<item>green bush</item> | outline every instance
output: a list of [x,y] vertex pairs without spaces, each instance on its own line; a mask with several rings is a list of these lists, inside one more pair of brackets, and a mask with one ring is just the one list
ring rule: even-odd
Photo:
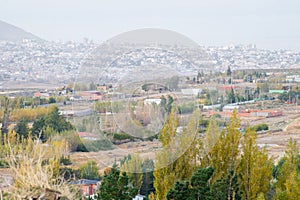
[[89,160],[86,164],[82,165],[79,170],[80,172],[80,178],[85,179],[90,179],[95,180],[100,179],[100,175],[98,170],[97,163],[94,161]]
[[113,139],[116,140],[124,140],[128,139],[133,140],[133,137],[125,133],[114,133],[113,135]]
[[62,156],[60,159],[60,164],[67,165],[71,165],[72,163],[70,157],[71,156],[64,157],[66,156]]
[[257,132],[259,131],[268,130],[269,128],[267,124],[258,124],[254,126],[251,128],[251,129]]
[[202,126],[204,126],[206,128],[209,124],[209,120],[204,119],[200,119],[199,121],[199,125]]
[[9,166],[8,162],[4,161],[6,160],[1,160],[0,158],[0,168],[8,168]]
[[219,114],[217,112],[215,115],[214,113],[212,117],[216,118],[217,119],[218,118],[219,119],[223,117]]
[[79,152],[89,152],[86,147],[82,142],[80,142],[77,147],[76,151]]
[[195,106],[192,104],[185,104],[178,107],[178,112],[181,114],[193,113],[194,109]]
[[56,103],[56,99],[54,97],[50,97],[48,103],[51,104]]

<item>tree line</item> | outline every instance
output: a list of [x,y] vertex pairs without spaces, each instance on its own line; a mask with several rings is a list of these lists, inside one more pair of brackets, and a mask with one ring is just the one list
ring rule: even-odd
[[[200,115],[195,114],[185,129],[179,133],[176,129],[179,125],[174,108],[170,115],[158,137],[162,145],[162,150],[156,153],[156,159],[153,166],[152,179],[145,179],[142,166],[143,160],[137,155],[129,156],[120,163],[120,168],[116,165],[105,173],[101,186],[98,192],[98,199],[130,199],[136,195],[143,185],[149,183],[153,183],[153,190],[149,190],[146,195],[146,199],[157,200],[180,200],[184,199],[219,200],[279,200],[288,199],[292,200],[299,199],[300,195],[299,191],[300,181],[300,158],[297,144],[294,139],[290,139],[283,157],[276,163],[273,157],[269,157],[266,148],[259,147],[256,142],[256,133],[255,129],[248,127],[244,133],[240,132],[240,122],[235,111],[225,129],[220,129],[214,118],[210,119],[206,132],[203,135],[199,130]],[[124,178],[122,184],[116,182]],[[107,185],[114,186],[109,188]]]
[[[172,109],[159,135],[158,139],[162,146],[160,150],[156,152],[155,161],[142,159],[138,154],[130,155],[121,160],[119,164],[107,169],[102,177],[100,177],[96,163],[91,161],[79,169],[78,178],[101,178],[101,185],[97,193],[97,199],[130,199],[139,193],[144,195],[153,200],[202,199],[236,200],[240,199],[251,200],[263,199],[268,200],[298,199],[300,195],[299,189],[300,183],[300,158],[297,143],[292,139],[288,142],[284,156],[276,163],[273,158],[268,156],[267,150],[258,146],[256,142],[256,132],[254,128],[247,128],[245,132],[240,132],[240,121],[237,116],[237,112],[234,112],[229,122],[221,129],[213,116],[209,121],[205,133],[201,130],[203,118],[199,112],[195,111],[186,126],[178,132],[179,122],[176,109]],[[73,128],[58,112],[58,108],[53,108],[52,112],[35,121],[29,135],[19,134],[23,129],[20,124],[15,131],[11,130],[4,134],[1,144],[1,160],[8,159],[8,166],[15,170],[16,176],[23,177],[14,179],[15,192],[22,188],[26,191],[30,191],[30,187],[23,188],[28,178],[35,170],[39,170],[40,176],[35,178],[43,180],[51,187],[58,188],[56,180],[69,181],[64,172],[63,163],[68,163],[68,157],[62,152],[68,152],[72,147],[72,143],[67,140],[71,138],[61,138],[54,135],[47,136],[47,131],[59,133]],[[34,142],[31,135],[40,134],[44,133],[46,147],[41,143]],[[64,184],[63,186],[68,188],[68,194],[73,191],[76,197],[78,191]],[[40,187],[30,182],[35,189]],[[49,174],[45,173],[45,169],[50,169]],[[31,153],[35,158],[30,160]]]

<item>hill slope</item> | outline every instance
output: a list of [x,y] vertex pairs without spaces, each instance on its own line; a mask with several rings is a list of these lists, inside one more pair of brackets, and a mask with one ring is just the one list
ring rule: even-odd
[[0,40],[9,41],[16,41],[24,39],[28,39],[41,40],[40,38],[24,30],[13,25],[7,23],[0,20]]
[[187,37],[174,31],[162,29],[154,28],[143,28],[122,33],[108,40],[109,43],[119,43],[140,44],[153,44],[172,45],[189,46],[193,47],[197,47],[199,45],[198,44]]

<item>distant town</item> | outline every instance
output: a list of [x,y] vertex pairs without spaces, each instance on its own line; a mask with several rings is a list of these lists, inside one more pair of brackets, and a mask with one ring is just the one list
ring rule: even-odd
[[[72,42],[52,42],[24,39],[18,42],[0,41],[0,52],[1,56],[0,65],[0,89],[13,87],[14,83],[19,84],[34,83],[54,83],[57,85],[66,84],[71,80],[75,80],[79,72],[80,74],[80,68],[86,60],[101,44],[97,44],[92,41],[85,39],[82,43]],[[298,68],[300,64],[300,52],[296,52],[285,50],[265,50],[257,48],[255,45],[228,45],[230,46],[208,47],[201,47],[198,53],[193,49],[185,49],[187,55],[187,59],[191,59],[194,65],[192,69],[180,62],[182,72],[197,73],[201,68],[201,64],[197,63],[200,59],[196,57],[204,52],[207,56],[207,61],[211,70],[223,72],[230,66],[232,70],[265,69],[285,69]],[[165,59],[170,63],[173,61],[178,64],[178,56],[166,53],[160,59],[161,64]],[[143,63],[148,62],[147,57],[137,57],[134,65],[138,64],[143,65]],[[125,59],[133,59],[134,55],[117,62],[132,63],[132,60]],[[150,50],[144,50],[144,55],[149,55]],[[102,48],[102,50],[111,51],[112,46],[108,48]],[[183,51],[172,46],[173,51]],[[114,68],[114,65],[109,66]],[[113,70],[110,72],[113,74]],[[7,84],[9,81],[10,85]]]

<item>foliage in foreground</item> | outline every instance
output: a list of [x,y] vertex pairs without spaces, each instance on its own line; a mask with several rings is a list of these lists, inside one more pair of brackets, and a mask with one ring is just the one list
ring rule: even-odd
[[69,199],[74,199],[78,198],[78,191],[70,185],[65,182],[63,177],[59,173],[60,159],[64,154],[68,152],[67,146],[68,146],[66,141],[57,141],[49,143],[42,143],[38,140],[34,140],[30,135],[27,139],[22,139],[13,131],[9,131],[8,135],[4,139],[3,143],[1,146],[1,154],[5,155],[5,159],[8,163],[10,168],[13,181],[12,185],[7,192],[8,199],[24,199],[33,197],[37,197],[50,191],[58,195],[62,198]]
[[[160,200],[167,199],[173,200],[186,199],[203,199],[236,200],[240,199],[253,200],[261,199],[270,200],[279,200],[284,199],[291,200],[298,199],[300,195],[299,191],[300,181],[300,159],[298,150],[295,141],[291,140],[288,145],[283,160],[274,166],[272,158],[269,158],[266,149],[258,147],[256,140],[256,132],[252,129],[248,128],[243,135],[239,130],[240,126],[240,122],[235,112],[225,130],[219,131],[214,122],[210,122],[204,138],[196,138],[198,146],[191,146],[195,154],[188,154],[184,153],[179,159],[167,166],[161,168],[161,164],[165,161],[158,159],[155,165],[155,193],[148,195],[150,199]],[[161,132],[160,139],[163,139],[162,143],[169,141],[167,144],[171,144],[175,136],[175,132],[171,132],[169,127],[166,132]],[[184,169],[189,166],[193,159],[197,160],[196,165],[198,168],[191,177],[181,175],[185,174]],[[168,120],[166,126],[173,127],[177,119],[173,117]],[[177,171],[178,161],[180,159],[181,167],[181,171]],[[163,158],[167,160],[170,154],[163,154]],[[191,135],[191,129],[188,129]],[[194,150],[198,148],[198,152]]]
[[[138,158],[133,156],[122,163],[121,172],[115,166],[104,175],[101,188],[98,192],[98,199],[131,199],[138,193],[138,189],[143,189],[146,194],[153,190],[153,184],[156,190],[149,195],[149,199],[163,200],[168,199],[196,199],[237,200],[241,199],[252,200],[264,199],[269,200],[294,200],[299,198],[300,176],[300,158],[297,144],[294,140],[290,140],[283,158],[275,165],[271,157],[269,158],[265,148],[260,148],[256,143],[256,131],[250,128],[243,134],[239,131],[240,123],[235,112],[225,129],[220,130],[213,119],[209,122],[205,135],[200,135],[200,117],[195,113],[189,123],[181,132],[176,131],[179,125],[175,110],[172,110],[168,119],[159,135],[159,139],[162,144],[162,150],[156,153],[156,162],[147,164]],[[76,149],[76,145],[69,143],[62,137],[55,136],[56,140],[52,139],[53,133],[57,132],[48,126],[44,131],[52,136],[45,143],[32,139],[32,135],[18,135],[15,131],[11,130],[0,139],[0,162],[8,164],[12,171],[13,177],[13,184],[5,197],[12,199],[19,199],[31,196],[38,196],[48,190],[57,192],[60,196],[70,199],[79,199],[77,191],[68,184],[60,171],[60,166],[63,157],[64,163],[70,163],[68,157],[69,148]],[[79,170],[78,177],[91,178],[99,176],[96,163],[90,162]],[[20,131],[27,130],[22,122],[16,130]],[[154,164],[154,174],[148,172],[153,169]],[[138,174],[125,172],[140,172]],[[143,185],[146,181],[150,185]],[[151,183],[154,175],[154,184]],[[71,137],[74,135],[65,133]]]

